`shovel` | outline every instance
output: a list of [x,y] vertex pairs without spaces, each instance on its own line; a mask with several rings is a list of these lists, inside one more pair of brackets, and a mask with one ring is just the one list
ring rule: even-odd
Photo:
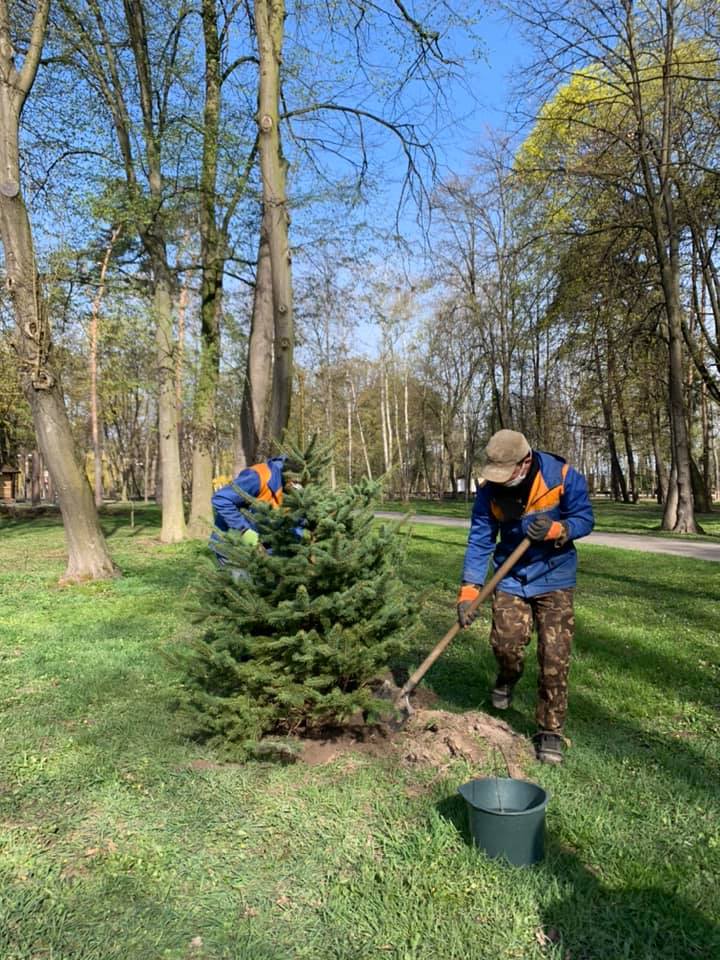
[[[412,674],[399,692],[394,701],[394,706],[400,714],[397,724],[398,730],[407,720],[413,711],[409,701],[409,696],[415,689],[430,668],[446,649],[461,629],[460,625],[456,622],[436,645],[421,664]],[[525,537],[497,570],[490,580],[482,587],[478,596],[471,604],[468,612],[472,613],[494,590],[497,585],[507,574],[524,554],[532,542],[529,537]]]

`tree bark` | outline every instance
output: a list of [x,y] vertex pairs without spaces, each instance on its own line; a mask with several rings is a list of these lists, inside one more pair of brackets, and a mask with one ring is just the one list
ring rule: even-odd
[[171,288],[169,276],[165,276],[164,265],[157,259],[154,267],[157,271],[154,287],[154,308],[156,328],[156,357],[158,372],[158,448],[162,481],[162,522],[160,539],[164,543],[179,542],[185,538],[186,530],[184,512],[175,387],[175,346],[173,336]]
[[220,344],[220,320],[222,308],[224,266],[225,262],[224,239],[217,227],[216,206],[221,89],[221,48],[217,19],[217,0],[202,0],[202,15],[205,52],[205,94],[203,128],[203,145],[200,202],[201,283],[201,328],[199,370],[196,384],[193,418],[192,492],[189,527],[192,536],[206,536],[211,528],[211,508],[216,401],[219,378]]
[[594,347],[595,364],[598,383],[598,390],[606,431],[608,450],[610,459],[611,473],[610,479],[613,498],[618,501],[628,502],[627,486],[617,452],[617,446],[615,437],[612,408],[609,393],[603,387],[604,378],[599,349],[596,340]]
[[679,262],[677,257],[673,257],[673,262],[665,262],[662,267],[663,287],[665,293],[669,336],[668,352],[671,431],[673,446],[673,465],[675,469],[677,490],[677,504],[675,510],[671,509],[671,499],[668,497],[668,505],[663,516],[662,529],[680,533],[696,533],[701,532],[695,520],[691,467],[690,447],[686,421],[686,407],[684,393],[684,370],[682,342],[681,309],[679,293]]
[[279,125],[280,76],[285,12],[285,0],[254,0],[255,24],[260,65],[259,74],[258,115],[260,167],[262,176],[263,219],[267,215],[269,255],[271,267],[274,328],[273,382],[269,425],[271,440],[279,441],[289,421],[293,371],[294,330],[290,251],[289,246],[289,217],[286,193],[287,163],[282,154]]
[[668,488],[669,482],[666,467],[662,455],[658,438],[659,433],[659,429],[656,423],[658,415],[657,411],[651,411],[649,415],[649,425],[654,459],[657,484],[657,501],[660,505],[665,503],[668,495]]
[[236,472],[257,462],[263,454],[269,452],[269,444],[267,439],[270,398],[272,388],[274,321],[272,287],[272,275],[268,234],[269,228],[269,215],[263,215],[260,232],[254,294],[247,362],[235,463]]
[[46,29],[49,0],[39,0],[34,16],[30,45],[19,73],[15,67],[7,3],[0,0],[0,235],[4,248],[7,282],[16,323],[16,340],[23,391],[31,409],[39,447],[50,474],[62,515],[68,553],[68,565],[63,579],[68,582],[111,577],[117,572],[111,559],[99,523],[89,483],[77,460],[70,426],[57,376],[52,366],[50,326],[35,257],[30,222],[21,192],[18,141],[20,113],[34,80]]
[[94,471],[94,493],[96,506],[101,507],[103,500],[103,481],[102,446],[99,427],[98,382],[97,354],[98,350],[100,309],[105,287],[106,276],[113,247],[120,233],[120,227],[114,229],[102,260],[97,291],[92,303],[89,336],[90,411],[91,415],[91,432],[93,449]]

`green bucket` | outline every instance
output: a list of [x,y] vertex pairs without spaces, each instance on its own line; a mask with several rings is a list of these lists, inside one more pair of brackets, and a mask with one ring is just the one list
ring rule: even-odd
[[491,858],[505,857],[512,865],[527,866],[540,861],[544,854],[545,810],[550,797],[543,788],[531,782],[508,778],[484,778],[471,781],[459,787],[458,792],[466,800],[471,834],[475,845],[480,848]]

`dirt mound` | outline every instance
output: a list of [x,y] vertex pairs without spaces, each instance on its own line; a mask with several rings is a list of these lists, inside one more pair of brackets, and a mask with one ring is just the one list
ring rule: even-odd
[[301,741],[300,760],[309,764],[323,764],[344,755],[355,753],[378,757],[393,758],[407,765],[415,764],[433,767],[443,767],[454,760],[462,759],[474,765],[489,760],[503,776],[506,768],[513,777],[522,777],[521,764],[533,757],[528,740],[518,734],[506,723],[481,712],[451,713],[445,711],[420,709],[413,713],[403,728],[395,734],[380,729],[349,731],[322,739]]

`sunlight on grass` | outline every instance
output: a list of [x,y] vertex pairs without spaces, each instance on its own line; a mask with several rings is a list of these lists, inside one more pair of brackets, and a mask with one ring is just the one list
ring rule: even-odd
[[[158,545],[157,511],[137,509],[134,530],[121,510],[106,518],[113,555],[125,573],[118,581],[61,589],[55,583],[63,568],[63,535],[57,523],[3,525],[0,538],[0,594],[4,623],[0,644],[4,750],[0,759],[0,876],[3,918],[0,946],[2,960],[288,960],[454,960],[510,958],[564,960],[685,960],[720,956],[720,798],[720,657],[716,636],[720,567],[716,564],[581,545],[577,640],[572,670],[568,760],[560,770],[530,764],[525,775],[550,791],[545,861],[527,870],[487,860],[471,847],[458,786],[480,772],[459,761],[440,773],[353,755],[322,766],[224,765],[191,738],[172,708],[176,679],[160,652],[176,632],[187,630],[187,599],[206,562],[204,544]],[[461,529],[422,526],[413,532],[403,576],[423,609],[412,664],[418,663],[454,620],[454,600],[467,533]],[[487,709],[493,674],[486,608],[477,624],[460,635],[426,678],[445,710]],[[536,672],[533,649],[508,722],[519,732],[532,733]]]

